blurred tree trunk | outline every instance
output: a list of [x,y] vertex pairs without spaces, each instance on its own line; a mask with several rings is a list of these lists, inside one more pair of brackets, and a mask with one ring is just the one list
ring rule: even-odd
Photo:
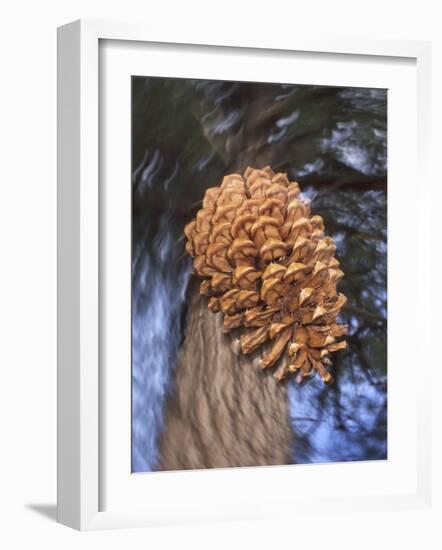
[[292,430],[290,425],[286,384],[277,383],[270,372],[261,371],[253,362],[253,357],[234,354],[231,347],[235,337],[222,333],[222,315],[210,312],[207,307],[207,298],[199,295],[199,284],[194,280],[189,287],[189,306],[186,323],[185,338],[175,374],[175,385],[167,401],[164,429],[159,441],[160,459],[159,469],[167,470],[286,464],[292,462]]
[[[199,295],[199,281],[195,280],[189,285],[188,308],[183,347],[176,367],[174,387],[167,401],[164,429],[159,441],[160,461],[159,467],[163,470],[189,469],[288,464],[292,462],[292,444],[293,434],[289,417],[287,386],[274,378],[271,372],[263,371],[253,363],[254,355],[235,354],[231,347],[238,335],[224,334],[222,324],[222,314],[215,314],[208,310],[207,297]],[[229,143],[218,142],[213,145],[223,156],[227,173],[236,172],[243,173],[247,166],[262,167],[273,162],[272,151],[267,145],[266,128],[269,121],[276,120],[278,114],[265,102],[268,98],[257,95],[252,86],[247,88],[248,100],[241,131],[236,134]]]

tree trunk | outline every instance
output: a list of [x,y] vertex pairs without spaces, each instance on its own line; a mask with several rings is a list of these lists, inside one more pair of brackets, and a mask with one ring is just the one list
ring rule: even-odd
[[270,372],[262,371],[254,364],[253,356],[236,355],[232,349],[238,336],[226,335],[222,329],[222,315],[210,312],[207,307],[207,297],[199,295],[199,285],[194,280],[190,286],[185,338],[175,373],[175,384],[167,401],[164,429],[159,441],[160,460],[159,469],[170,470],[287,464],[292,462],[292,430],[290,426],[286,385],[278,382]]

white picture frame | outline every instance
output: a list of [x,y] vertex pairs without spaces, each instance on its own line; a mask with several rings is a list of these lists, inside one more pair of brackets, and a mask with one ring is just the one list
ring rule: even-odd
[[[125,503],[103,512],[100,499],[102,436],[100,432],[100,275],[100,261],[99,110],[99,43],[104,40],[182,45],[229,47],[232,53],[246,49],[354,56],[376,56],[382,58],[409,58],[417,64],[417,159],[419,175],[417,229],[418,235],[429,235],[431,188],[428,170],[430,104],[429,93],[431,44],[425,42],[380,40],[344,37],[296,37],[250,35],[232,36],[224,34],[205,36],[203,28],[198,35],[187,36],[185,29],[170,36],[152,26],[100,21],[76,21],[60,28],[58,32],[58,429],[58,519],[60,523],[82,530],[263,517],[268,515],[264,498],[250,503],[246,512],[228,500],[218,506],[213,502],[198,502],[168,510],[164,507],[128,507]],[[423,361],[414,385],[417,402],[415,420],[416,430],[416,487],[410,491],[395,491],[364,495],[332,496],[315,491],[315,498],[294,502],[281,494],[280,506],[272,506],[278,515],[283,515],[283,509],[326,511],[331,505],[342,513],[357,508],[364,511],[429,506],[431,501],[431,435],[429,430],[430,404],[425,388],[429,387],[431,361]],[[414,274],[420,293],[416,302],[421,319],[430,319],[431,240],[427,237],[418,251],[419,261]],[[427,348],[431,330],[421,322],[419,346]],[[205,483],[202,476],[191,479],[194,485]],[[280,467],[279,477],[283,477],[287,467]],[[237,480],[242,475],[240,470],[235,471]],[[185,472],[177,475],[188,476],[193,474]]]

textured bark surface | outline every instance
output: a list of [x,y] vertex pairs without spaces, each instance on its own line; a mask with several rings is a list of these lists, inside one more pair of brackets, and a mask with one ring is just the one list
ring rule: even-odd
[[286,385],[278,382],[270,373],[259,368],[253,355],[246,356],[234,354],[235,335],[223,334],[222,315],[213,313],[207,309],[207,298],[199,295],[198,282],[194,281],[189,290],[189,306],[186,322],[185,338],[175,374],[175,384],[168,399],[164,430],[159,440],[160,460],[159,469],[169,470],[287,464],[292,462],[292,430],[290,425]]

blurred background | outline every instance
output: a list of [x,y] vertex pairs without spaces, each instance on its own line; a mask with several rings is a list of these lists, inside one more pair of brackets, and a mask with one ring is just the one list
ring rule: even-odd
[[268,164],[300,183],[303,194],[311,200],[312,212],[324,218],[327,232],[336,240],[338,257],[345,275],[339,288],[349,298],[341,319],[349,325],[348,350],[334,355],[334,384],[325,387],[318,376],[300,385],[290,381],[289,393],[291,418],[295,434],[294,463],[304,463],[385,459],[387,455],[387,90],[373,89],[133,77],[132,134],[133,185],[132,344],[132,468],[134,472],[154,469],[157,458],[156,440],[163,426],[163,408],[182,341],[186,307],[185,294],[191,271],[191,261],[184,253],[183,226],[195,215],[206,188],[219,184],[226,173],[244,170],[248,164],[258,168]]

